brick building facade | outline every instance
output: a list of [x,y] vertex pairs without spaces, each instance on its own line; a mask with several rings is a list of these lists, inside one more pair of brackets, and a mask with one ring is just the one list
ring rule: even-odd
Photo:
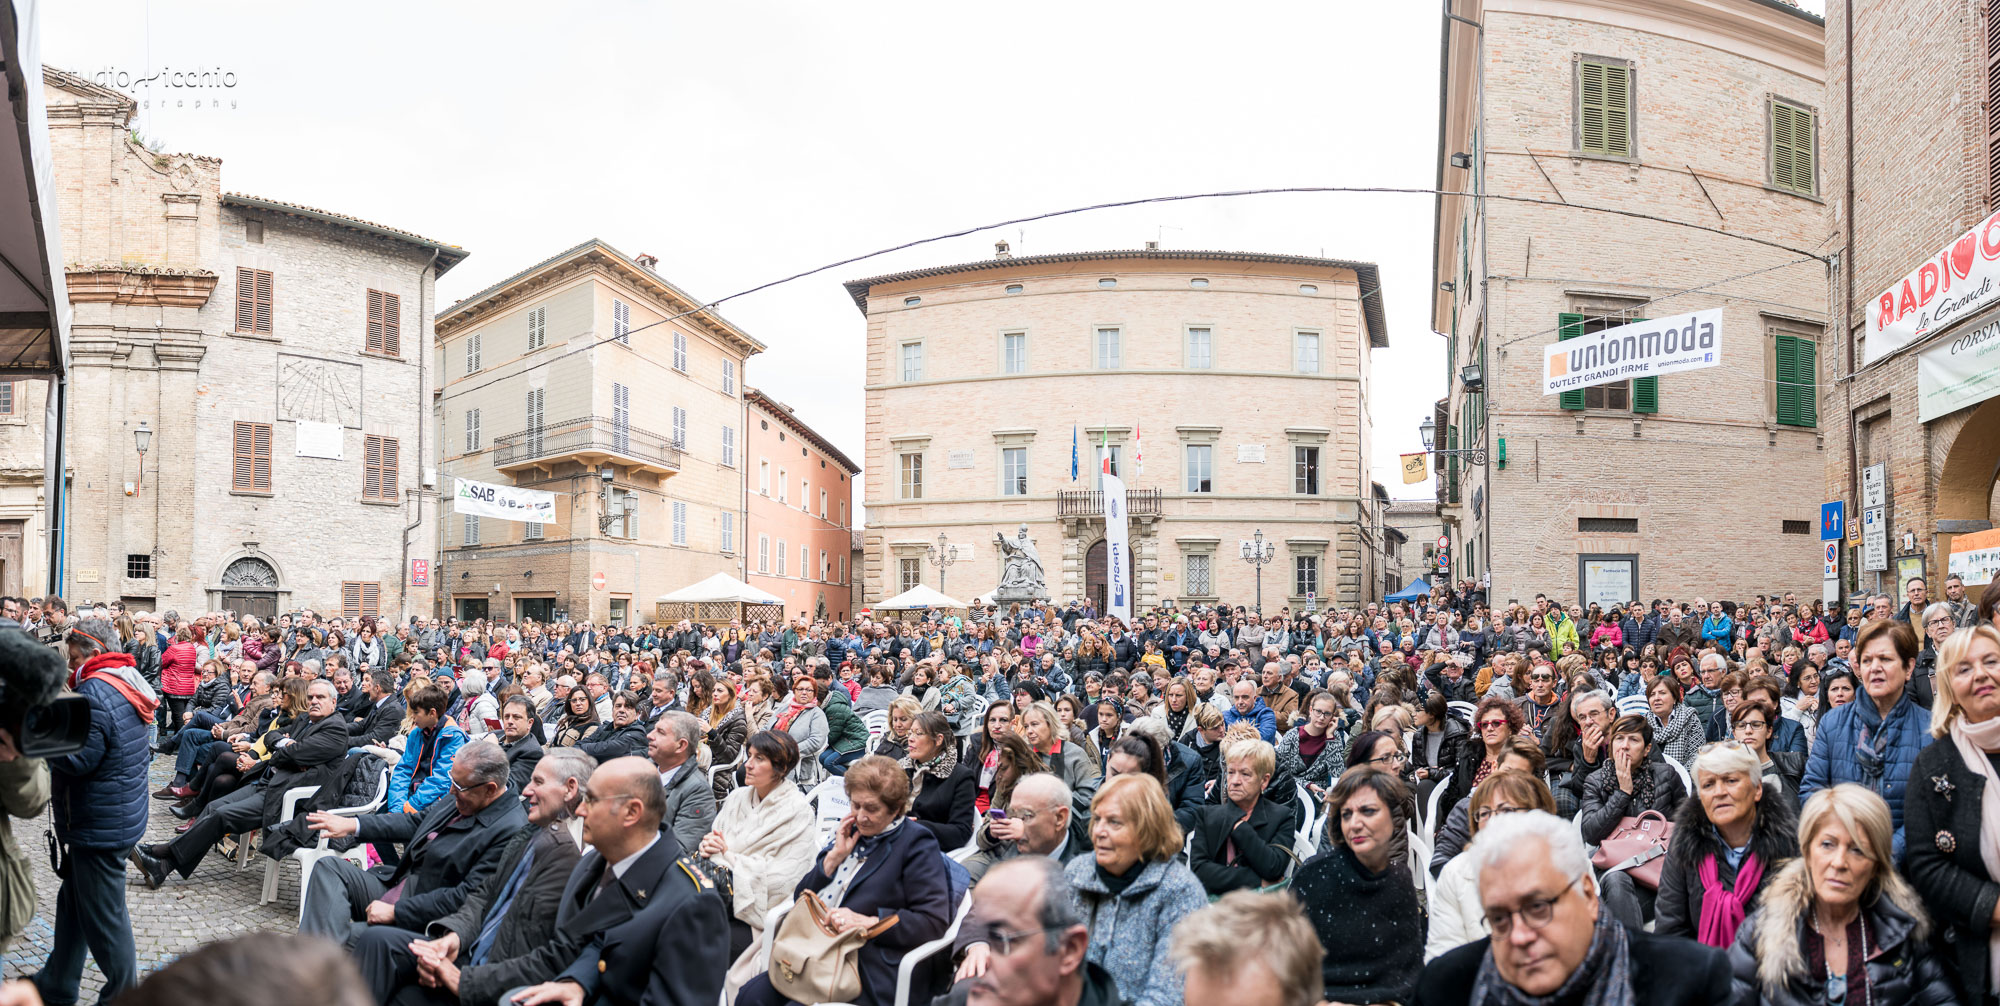
[[856,571],[850,564],[854,485],[861,468],[796,415],[791,407],[752,387],[746,392],[748,480],[746,498],[749,584],[784,599],[786,616],[845,621],[856,609],[850,588]]
[[[1451,531],[1451,577],[1489,580],[1491,600],[1653,598],[1813,589],[1820,578],[1814,487],[1842,432],[1829,445],[1811,408],[1828,292],[1823,198],[1832,185],[1816,167],[1825,27],[1817,17],[1775,0],[1452,0],[1446,12],[1484,26],[1442,19],[1443,84],[1437,188],[1496,197],[1440,196],[1436,214],[1433,326],[1448,339],[1448,396],[1437,417],[1437,448],[1488,449],[1485,468],[1447,457],[1439,462],[1441,514]],[[1543,348],[1562,339],[1645,318],[1664,318],[1712,308],[1723,310],[1720,366],[1552,396],[1542,394]]]
[[[632,258],[593,238],[447,307],[436,321],[438,456],[447,496],[438,513],[440,615],[546,621],[566,615],[601,625],[651,621],[658,596],[722,572],[743,577],[745,440],[744,365],[765,346],[654,272],[651,257]],[[449,499],[455,477],[555,492],[557,522],[534,524],[455,513]]]
[[[219,159],[152,151],[130,134],[133,99],[52,70],[44,79],[73,323],[67,445],[71,476],[65,578],[71,596],[191,613],[223,608],[266,616],[301,608],[396,618],[429,610],[429,587],[410,583],[410,559],[429,559],[428,486],[421,484],[426,356],[435,279],[465,257],[464,250],[352,217],[222,190]],[[0,422],[0,457],[40,453],[38,424]]]

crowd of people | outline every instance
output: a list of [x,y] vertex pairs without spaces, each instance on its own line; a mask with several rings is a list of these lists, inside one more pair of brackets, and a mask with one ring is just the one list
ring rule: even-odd
[[[0,803],[16,821],[49,806],[57,868],[53,950],[31,988],[52,1006],[76,1003],[85,955],[105,974],[105,999],[168,981],[172,967],[139,984],[124,887],[195,883],[207,858],[248,852],[303,864],[298,947],[338,946],[355,977],[315,989],[325,1002],[734,1004],[968,1002],[980,1006],[1176,1006],[1222,993],[1271,1006],[1327,1003],[1991,1003],[2000,984],[2000,588],[1975,601],[1954,577],[1935,600],[1922,580],[1840,610],[1787,595],[1567,607],[1545,596],[1494,607],[1468,582],[1411,603],[1268,615],[1228,606],[1154,610],[1125,621],[1077,603],[855,619],[623,626],[284,616],[275,621],[0,598],[22,644],[61,654],[94,715],[82,751],[45,760],[23,757],[0,731]],[[2,938],[24,927],[19,846],[6,833]],[[170,842],[141,842],[154,800],[181,820]],[[156,758],[173,777],[149,793]]]

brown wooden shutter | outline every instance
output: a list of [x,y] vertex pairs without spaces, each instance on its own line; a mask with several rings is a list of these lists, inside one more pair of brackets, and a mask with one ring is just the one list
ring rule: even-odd
[[379,617],[380,582],[363,582],[361,586],[361,617]]
[[369,435],[365,439],[365,473],[364,498],[371,500],[393,501],[397,499],[399,490],[398,455],[399,442],[396,438]]
[[368,351],[394,356],[400,356],[400,297],[375,290],[368,290],[366,347]]
[[354,581],[342,582],[342,614],[344,618],[357,618],[361,616],[362,594],[362,583]]
[[266,423],[236,422],[233,428],[232,490],[249,492],[271,492],[271,425]]
[[255,332],[262,334],[270,334],[273,330],[273,276],[269,271],[257,270],[256,275]]
[[236,284],[237,302],[235,330],[241,332],[253,332],[255,325],[256,287],[256,270],[239,267]]
[[251,424],[238,422],[234,423],[232,489],[238,491],[248,491],[254,489]]

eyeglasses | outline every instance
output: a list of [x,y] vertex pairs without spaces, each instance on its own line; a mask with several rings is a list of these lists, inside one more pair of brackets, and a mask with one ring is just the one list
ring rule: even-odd
[[1548,925],[1553,919],[1554,906],[1580,881],[1591,873],[1587,867],[1553,897],[1532,899],[1524,903],[1517,909],[1489,911],[1484,915],[1492,936],[1496,939],[1504,938],[1510,931],[1515,917],[1519,917],[1530,929],[1539,930]]
[[1942,616],[1926,620],[1924,624],[1928,627],[1941,625],[1946,626],[1951,626],[1955,624],[1955,619],[1950,616]]
[[984,938],[998,955],[1003,956],[1011,954],[1016,945],[1024,941],[1029,937],[1060,930],[1065,927],[1042,927],[1034,929],[1012,932],[1003,931],[996,927],[989,927]]
[[1490,720],[1482,720],[1477,724],[1477,728],[1481,730],[1497,727],[1505,727],[1509,726],[1509,721],[1505,719],[1494,719]]
[[1747,745],[1733,739],[1727,739],[1718,741],[1706,743],[1697,748],[1697,757],[1715,749],[1736,750],[1749,750]]
[[1508,814],[1522,812],[1535,809],[1531,807],[1503,806],[1488,806],[1481,809],[1474,814],[1474,821],[1483,827],[1493,816],[1500,814]]

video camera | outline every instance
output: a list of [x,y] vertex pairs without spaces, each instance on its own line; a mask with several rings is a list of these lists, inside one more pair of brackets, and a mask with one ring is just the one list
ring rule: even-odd
[[60,651],[40,642],[20,629],[0,629],[0,730],[5,730],[23,756],[43,758],[70,754],[82,749],[92,720],[88,699],[62,691],[68,668]]

